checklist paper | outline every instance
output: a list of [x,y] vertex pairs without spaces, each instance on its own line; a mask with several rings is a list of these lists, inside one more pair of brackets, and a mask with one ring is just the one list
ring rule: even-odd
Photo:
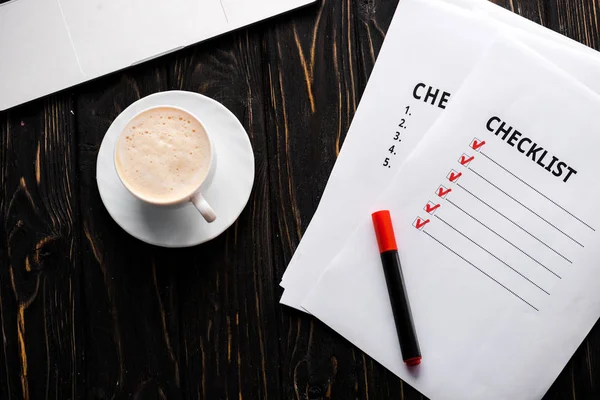
[[498,39],[485,53],[439,118],[370,210],[389,209],[393,219],[405,281],[423,356],[423,364],[410,370],[403,363],[372,223],[367,215],[302,304],[304,308],[431,399],[540,399],[544,394],[600,316],[600,294],[596,288],[600,278],[599,213],[594,211],[600,201],[597,179],[600,162],[594,151],[600,146],[599,96],[525,47],[506,39]]
[[[567,46],[568,40],[554,41],[555,33],[541,35],[544,29],[528,21],[520,23],[520,28],[510,29],[506,23],[497,22],[480,12],[472,12],[442,1],[432,0],[403,0],[399,5],[374,69],[318,208],[289,265],[282,282],[285,291],[281,303],[301,309],[301,302],[317,281],[319,276],[358,225],[361,218],[368,210],[436,119],[452,101],[452,97],[488,45],[501,33],[508,33],[530,46],[546,58],[567,71],[596,92],[600,92],[600,60],[597,54],[590,55],[591,50],[579,44]],[[536,34],[522,28],[534,25]],[[465,0],[464,8],[470,2]],[[519,20],[523,19],[508,13]]]

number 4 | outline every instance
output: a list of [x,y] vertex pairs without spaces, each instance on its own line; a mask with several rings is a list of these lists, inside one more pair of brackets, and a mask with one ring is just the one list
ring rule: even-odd
[[392,145],[389,149],[389,152],[392,154],[396,154],[394,153],[395,145]]

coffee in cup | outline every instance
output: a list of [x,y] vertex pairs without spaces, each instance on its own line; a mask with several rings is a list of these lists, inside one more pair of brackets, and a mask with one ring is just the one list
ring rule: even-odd
[[209,135],[202,123],[190,113],[177,107],[164,106],[151,108],[138,114],[126,125],[117,142],[115,152],[115,165],[120,179],[129,191],[143,201],[156,205],[176,205],[190,200],[196,205],[207,221],[211,222],[213,211],[198,192],[209,175],[214,165],[213,148]]

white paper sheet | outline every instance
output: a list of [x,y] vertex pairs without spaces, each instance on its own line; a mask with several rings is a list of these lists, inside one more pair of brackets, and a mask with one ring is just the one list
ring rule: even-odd
[[[389,182],[391,178],[432,124],[451,100],[451,94],[458,88],[486,47],[501,32],[508,33],[509,28],[479,13],[474,13],[442,1],[430,0],[404,0],[399,5],[374,69],[318,208],[287,269],[282,284],[286,288],[280,303],[302,310],[300,304],[319,276],[356,227],[361,217]],[[544,38],[521,29],[510,29],[510,33],[562,68],[568,71],[594,90],[600,93],[600,57]],[[418,83],[425,83],[425,88],[419,88],[417,95],[424,98],[430,85],[433,93],[440,91],[434,104],[415,99],[413,91]],[[390,136],[395,137],[398,131],[401,142],[396,148],[394,157],[389,157],[387,144]],[[379,170],[386,158],[390,158],[388,172]],[[447,102],[440,103],[445,92]]]
[[517,29],[541,36],[545,38],[561,44],[569,46],[588,54],[597,57],[599,53],[595,50],[543,26],[533,22],[514,13],[487,0],[442,0],[454,5],[482,14],[494,19],[496,22],[500,22],[509,26],[513,29]]
[[[403,365],[370,215],[363,215],[362,223],[323,275],[303,304],[304,308],[431,399],[540,399],[600,316],[600,295],[596,287],[600,277],[598,267],[600,214],[594,211],[600,201],[597,173],[600,169],[600,159],[594,154],[600,143],[598,114],[600,97],[528,49],[501,40],[488,49],[450,104],[371,210],[391,209],[405,280],[424,361],[418,368],[410,370]],[[495,135],[501,119],[512,130],[506,138]]]

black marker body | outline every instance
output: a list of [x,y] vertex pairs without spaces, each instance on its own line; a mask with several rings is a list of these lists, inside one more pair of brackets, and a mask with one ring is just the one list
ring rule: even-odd
[[406,364],[410,366],[419,364],[421,360],[421,354],[415,330],[409,301],[407,296],[398,253],[396,250],[390,250],[381,253],[381,258],[395,322],[403,359]]

